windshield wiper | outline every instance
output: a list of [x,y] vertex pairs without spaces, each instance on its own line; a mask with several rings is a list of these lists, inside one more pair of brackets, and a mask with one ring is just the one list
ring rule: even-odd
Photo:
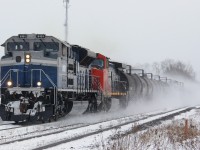
[[41,40],[43,39],[40,39],[41,43],[46,47],[44,48],[47,48],[46,44]]
[[25,43],[25,47],[26,45],[29,50],[29,46],[28,42],[24,41],[26,40],[24,38],[23,41]]
[[17,43],[16,42],[13,38],[12,40],[16,46],[17,45],[19,44]]
[[52,39],[51,39],[54,44],[59,51],[59,47],[56,42]]

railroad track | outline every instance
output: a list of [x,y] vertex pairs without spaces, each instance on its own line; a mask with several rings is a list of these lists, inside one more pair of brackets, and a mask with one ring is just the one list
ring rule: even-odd
[[0,123],[0,131],[12,129],[16,128],[20,128],[22,126],[11,121],[3,121],[1,122]]
[[[5,128],[0,129],[0,134],[1,136],[0,141],[0,145],[5,144],[11,143],[12,142],[21,141],[25,140],[42,136],[46,136],[46,135],[59,133],[64,131],[81,127],[87,126],[92,123],[87,123],[83,124],[77,123],[79,124],[70,124],[65,121],[63,122],[64,121],[59,122],[60,121],[56,122],[43,124],[31,124],[31,125],[28,123],[21,123],[17,125],[13,123],[14,124],[8,124],[3,127]],[[136,115],[126,116],[128,117],[123,117],[123,120],[127,120],[130,119],[132,120],[137,118],[138,117],[144,116],[144,114],[134,114]],[[114,120],[118,120],[122,119],[121,117],[117,117],[109,120],[108,121]],[[95,123],[92,124],[95,124],[104,122],[106,121],[98,121]],[[97,115],[92,115],[92,117],[95,117]],[[16,133],[17,131],[17,134],[12,134],[13,132]],[[14,125],[11,127],[9,127],[9,125]],[[69,119],[73,119],[71,118],[67,118],[67,120]],[[151,115],[153,113],[152,111]],[[86,116],[85,116],[83,117],[88,117]]]
[[[33,125],[32,127],[34,128],[30,129],[28,129],[32,126],[29,126],[23,127],[16,129],[19,130],[16,136],[10,133],[16,132],[15,129],[11,129],[11,130],[8,129],[2,133],[0,129],[0,133],[1,137],[0,142],[0,148],[2,144],[8,144],[10,143],[22,141],[31,139],[32,138],[37,138],[42,136],[46,136],[54,134],[56,134],[73,129],[74,130],[82,127],[86,127],[92,124],[72,124],[70,125],[60,124],[60,122],[54,122],[54,123],[38,125]],[[115,120],[116,122],[122,120],[129,120],[134,118],[130,116],[129,116],[127,117],[126,117],[115,119],[114,118],[113,121]],[[139,115],[134,115],[135,118],[141,116]],[[96,122],[98,123],[94,123],[94,124],[103,123],[101,122]],[[110,121],[105,121],[105,122],[109,122]]]
[[19,128],[20,126],[12,124],[8,124],[6,125],[0,125],[0,131],[12,129]]
[[[111,130],[115,130],[117,128],[125,126],[133,126],[134,123],[136,123],[140,122],[141,127],[146,127],[150,125],[148,124],[154,124],[158,123],[163,120],[169,119],[175,116],[185,112],[189,111],[195,107],[189,107],[191,108],[186,108],[178,109],[171,111],[152,114],[140,116],[130,116],[112,120],[90,124],[78,124],[62,126],[62,125],[56,127],[52,127],[50,124],[48,129],[47,125],[45,129],[45,127],[40,127],[40,129],[36,127],[34,127],[38,130],[32,130],[31,132],[27,131],[17,135],[16,137],[10,136],[4,137],[2,136],[2,132],[0,131],[1,138],[0,143],[0,149],[9,149],[12,147],[16,149],[17,148],[23,149],[22,148],[22,144],[24,149],[38,149],[36,150],[51,148],[57,146],[61,144],[70,142],[74,141],[103,132]],[[12,128],[11,130],[10,130],[5,131],[11,133]],[[31,142],[31,146],[30,148],[30,144]],[[27,129],[28,131],[28,126]],[[18,130],[21,128],[17,129]]]

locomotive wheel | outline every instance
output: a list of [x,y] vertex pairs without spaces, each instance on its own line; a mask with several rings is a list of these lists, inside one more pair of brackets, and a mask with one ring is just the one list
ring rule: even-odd
[[89,104],[89,112],[97,112],[97,103],[96,99],[92,99],[90,103]]
[[66,112],[65,113],[66,115],[71,112],[73,106],[73,102],[71,101],[67,101],[69,102],[66,102],[65,106]]
[[6,120],[9,120],[7,121],[11,120],[11,113],[10,112],[6,112]]
[[83,113],[93,113],[97,112],[97,99],[94,97],[96,96],[92,96],[90,100],[89,101],[89,102],[87,110]]
[[42,116],[41,115],[40,119],[42,123],[45,123],[44,117]]
[[55,121],[54,116],[50,116],[52,117],[49,117],[48,121],[49,123]]
[[54,121],[57,121],[58,117],[58,115],[55,115],[54,117]]
[[98,107],[100,111],[108,112],[110,110],[111,106],[111,98],[104,98],[104,100],[100,103],[99,107]]
[[58,121],[57,120],[62,113],[61,110],[57,110],[54,116],[53,117],[54,121]]
[[[38,115],[37,117],[37,121],[41,121],[41,123],[45,123],[44,117],[42,115]],[[28,121],[28,120],[27,119],[27,121]]]

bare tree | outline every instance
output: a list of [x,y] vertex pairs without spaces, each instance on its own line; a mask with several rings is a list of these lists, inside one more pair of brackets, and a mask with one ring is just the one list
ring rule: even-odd
[[152,65],[153,72],[155,72],[155,74],[160,74],[161,72],[161,67],[160,63],[156,62],[155,61]]
[[189,64],[187,64],[181,61],[176,61],[172,59],[167,59],[161,62],[161,69],[163,73],[171,75],[181,76],[188,79],[194,80],[195,78],[195,73],[192,66]]

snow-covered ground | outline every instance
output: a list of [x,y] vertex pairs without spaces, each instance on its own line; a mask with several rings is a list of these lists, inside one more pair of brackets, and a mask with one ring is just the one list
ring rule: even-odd
[[[188,149],[186,150],[193,149],[200,149],[200,125],[199,127],[200,121],[200,108],[195,110],[191,110],[190,112],[184,113],[180,115],[175,117],[171,120],[165,121],[161,124],[157,126],[151,127],[145,130],[130,134],[123,136],[122,135],[128,131],[136,129],[138,124],[135,124],[131,126],[124,126],[126,127],[115,129],[117,130],[103,132],[97,135],[95,135],[65,144],[60,145],[56,147],[49,149],[59,149],[65,150],[69,149],[74,150],[91,150],[89,149],[104,150],[111,149],[116,150],[120,149],[125,150],[141,150],[146,149],[150,150],[159,149],[168,149],[172,150],[176,149],[179,150]],[[188,120],[188,132],[185,138],[185,120]]]
[[[153,117],[149,117],[140,121],[135,122],[134,124],[132,123],[125,125],[119,128],[114,129],[99,133],[99,134],[92,135],[81,139],[63,144],[50,148],[48,149],[54,150],[52,149],[65,150],[71,149],[74,150],[89,150],[94,149],[98,150],[100,149],[105,150],[114,148],[112,147],[116,141],[112,141],[112,138],[117,135],[123,134],[129,131],[134,127],[138,125],[146,123],[156,119],[173,113],[177,111],[172,111],[174,112],[171,112]],[[129,147],[130,150],[135,149],[134,144],[134,142],[132,146],[133,147]],[[125,144],[124,150],[127,150],[127,148]],[[189,113],[193,114],[193,110]],[[120,149],[120,147],[116,148],[119,149]],[[183,117],[185,115],[184,113]],[[182,116],[181,114],[180,118]],[[176,110],[179,111],[181,110]],[[121,144],[123,144],[122,142]]]
[[[32,149],[48,145],[57,142],[65,140],[68,143],[64,144],[54,145],[54,149],[97,149],[102,148],[99,143],[106,143],[110,141],[110,137],[121,132],[125,132],[129,130],[136,124],[142,124],[170,114],[180,111],[181,110],[175,110],[175,111],[162,114],[152,117],[153,111],[152,113],[140,114],[132,116],[120,118],[102,122],[96,123],[91,124],[91,123],[69,125],[66,124],[66,120],[47,124],[24,127],[19,128],[0,131],[1,139],[0,141],[3,145],[0,145],[0,149],[7,149],[5,150],[12,149]],[[87,137],[78,139],[71,142],[69,141],[81,135],[89,134],[91,133],[100,131],[107,128],[114,127],[123,123],[129,122],[130,121],[137,120],[139,119],[143,119],[134,123],[128,123],[127,125],[123,125],[120,129],[117,128],[98,133]],[[96,115],[91,115],[94,117]],[[5,142],[8,144],[3,144]]]

